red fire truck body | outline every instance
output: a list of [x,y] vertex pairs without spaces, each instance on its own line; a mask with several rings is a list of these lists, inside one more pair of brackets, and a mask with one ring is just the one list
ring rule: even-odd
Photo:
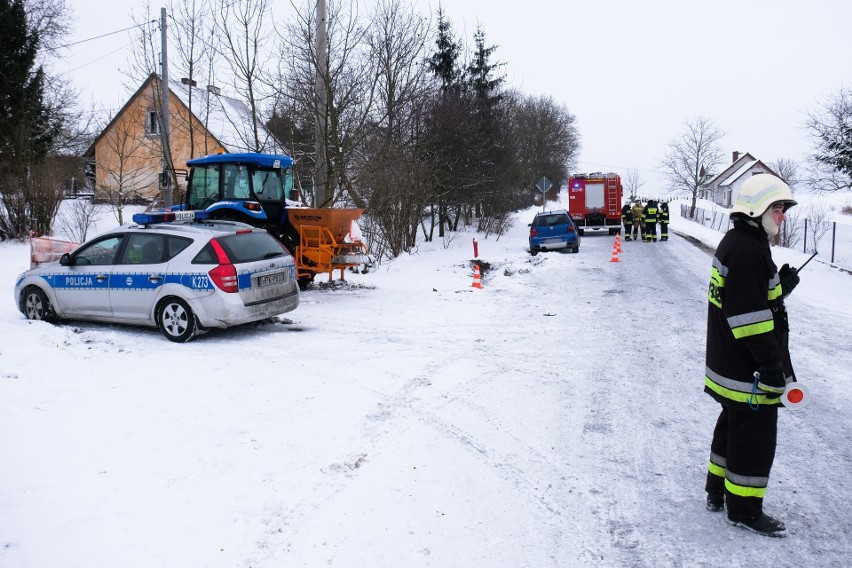
[[618,234],[621,230],[622,185],[620,176],[615,173],[599,173],[575,174],[569,177],[568,184],[568,206],[569,214],[578,226],[579,233],[583,235],[586,231],[600,231],[607,230],[610,235]]

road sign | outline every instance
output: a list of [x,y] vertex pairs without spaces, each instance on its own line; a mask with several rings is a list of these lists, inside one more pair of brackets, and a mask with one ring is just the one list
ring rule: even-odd
[[552,187],[552,183],[547,177],[541,177],[536,184],[537,188],[544,193],[548,191]]

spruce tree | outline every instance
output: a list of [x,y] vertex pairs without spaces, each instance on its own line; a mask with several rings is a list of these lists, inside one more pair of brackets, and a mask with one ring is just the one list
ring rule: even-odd
[[21,237],[26,233],[28,223],[33,215],[30,190],[33,168],[41,164],[51,149],[62,128],[62,114],[48,104],[46,97],[46,77],[43,69],[37,62],[40,45],[38,33],[29,27],[24,0],[0,0],[0,198],[5,206],[4,216],[1,220],[5,231]]
[[438,13],[437,37],[435,42],[436,51],[429,60],[429,68],[441,82],[441,90],[445,92],[458,89],[462,78],[462,73],[458,64],[461,47],[453,36],[451,24],[446,18],[443,9],[439,6]]
[[57,127],[51,117],[51,108],[45,103],[45,75],[42,67],[35,65],[40,45],[37,33],[28,29],[24,0],[0,0],[0,154],[4,169],[31,165],[40,162],[47,154],[57,134]]

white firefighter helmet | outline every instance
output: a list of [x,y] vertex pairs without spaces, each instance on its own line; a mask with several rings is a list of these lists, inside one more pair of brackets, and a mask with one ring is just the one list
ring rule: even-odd
[[731,210],[731,214],[742,214],[755,220],[760,217],[775,204],[784,204],[784,211],[797,204],[793,197],[789,186],[782,179],[770,174],[757,174],[748,179],[741,187],[734,205]]

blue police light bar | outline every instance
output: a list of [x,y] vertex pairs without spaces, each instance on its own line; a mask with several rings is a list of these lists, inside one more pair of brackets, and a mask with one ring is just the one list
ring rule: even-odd
[[132,221],[137,224],[143,225],[163,223],[185,220],[192,220],[201,221],[209,218],[209,212],[203,210],[191,211],[167,211],[147,213],[137,213],[132,216]]

